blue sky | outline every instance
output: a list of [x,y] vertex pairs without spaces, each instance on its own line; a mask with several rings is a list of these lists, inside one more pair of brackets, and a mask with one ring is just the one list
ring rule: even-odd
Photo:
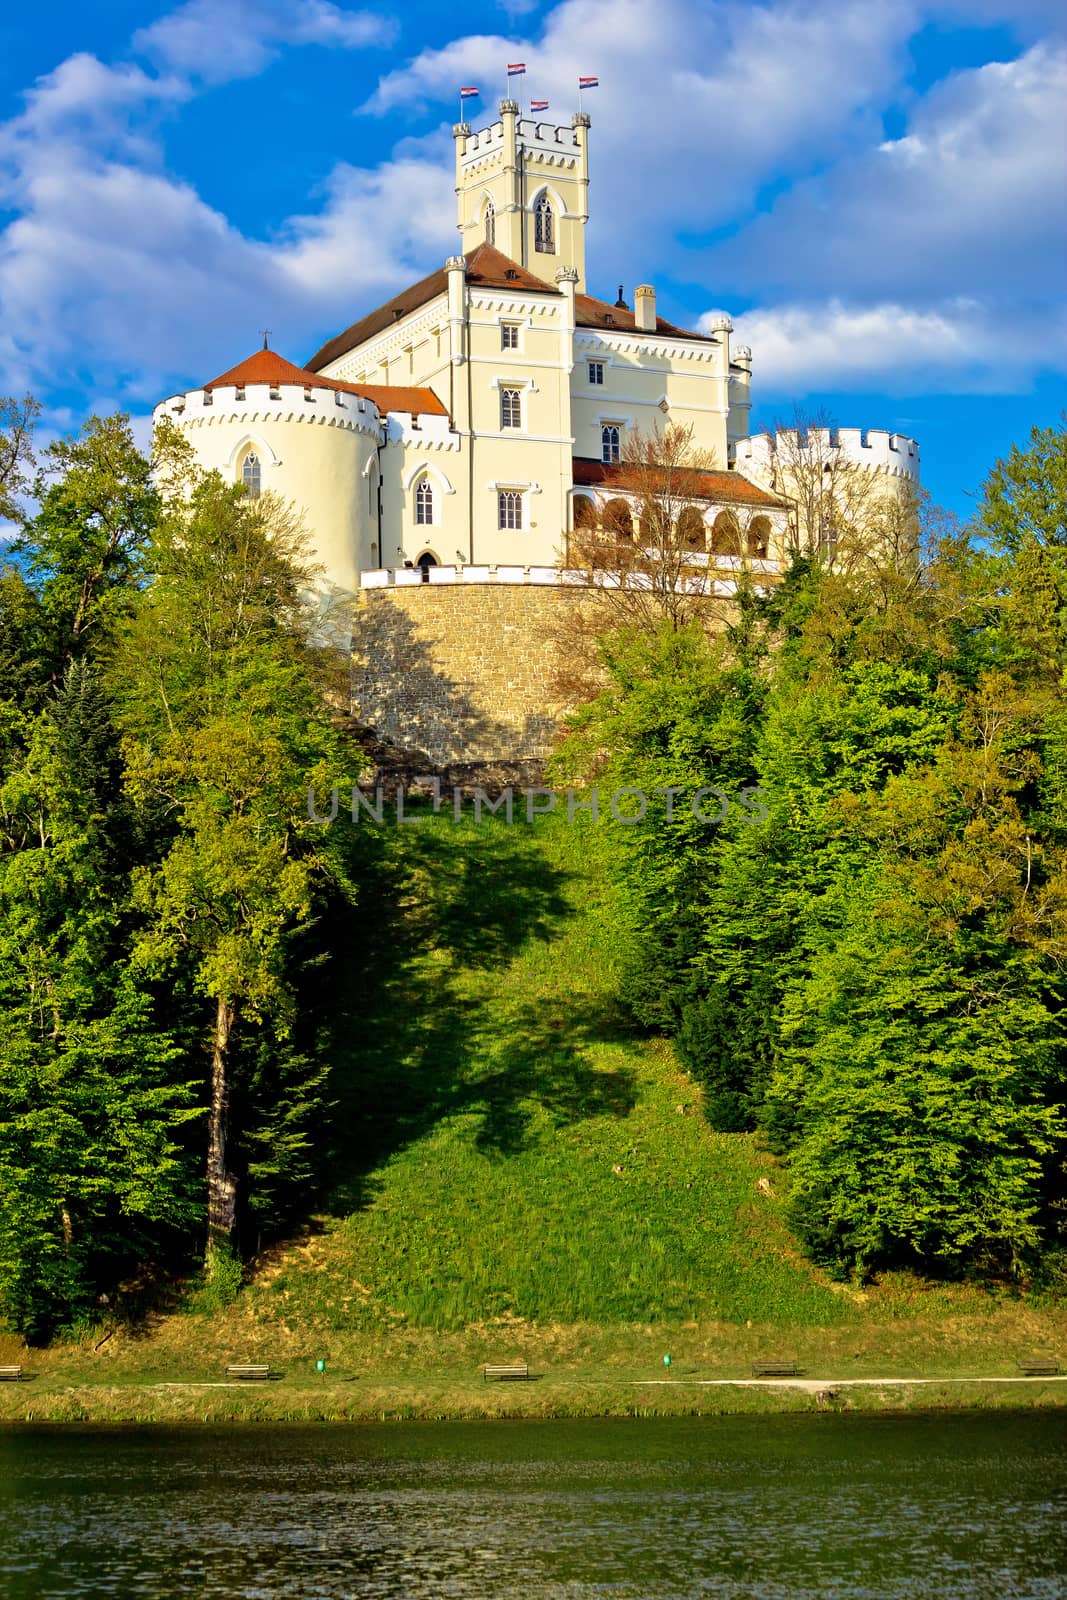
[[443,260],[455,247],[451,128],[460,83],[480,86],[474,122],[492,120],[508,60],[527,61],[526,93],[547,98],[562,122],[571,117],[578,73],[601,78],[585,106],[592,113],[589,278],[594,293],[654,281],[664,314],[691,327],[725,309],[754,351],[755,426],[800,407],[827,409],[840,424],[890,428],[920,439],[925,483],[939,500],[965,513],[993,458],[1067,406],[1067,312],[1064,305],[1067,12],[1051,0],[772,0],[760,5],[703,0],[477,0],[458,11],[422,0],[370,10],[332,0],[104,0],[93,7],[54,0],[44,26],[29,7],[0,21],[0,394],[31,389],[46,405],[46,434],[74,428],[90,410],[123,407],[145,424],[155,400],[223,371],[256,346],[262,326],[289,358],[303,362],[326,337]]

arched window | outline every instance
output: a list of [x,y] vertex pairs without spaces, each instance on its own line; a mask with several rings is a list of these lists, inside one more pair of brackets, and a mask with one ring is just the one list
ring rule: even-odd
[[522,493],[517,491],[500,491],[498,495],[498,526],[501,530],[508,529],[518,530],[522,528]]
[[747,538],[747,552],[750,557],[762,559],[768,556],[771,528],[769,518],[762,516],[754,518],[748,529]]
[[436,567],[438,563],[435,556],[430,551],[424,551],[417,559],[416,565],[421,571],[421,581],[425,583],[430,581],[429,573],[431,568]]
[[620,543],[633,543],[633,522],[631,510],[627,502],[620,498],[610,500],[604,507],[601,518],[601,525],[606,535],[613,538]]
[[484,240],[487,245],[495,245],[495,208],[491,196],[486,202],[484,213]]
[[696,506],[686,506],[680,512],[677,522],[678,539],[683,549],[697,551],[706,550],[706,537],[704,520],[701,512]]
[[415,519],[416,525],[433,525],[433,493],[431,483],[426,476],[419,479],[415,495]]
[[521,400],[521,391],[513,388],[500,388],[500,405],[501,429],[517,429],[522,427]]
[[261,492],[261,471],[259,459],[255,453],[250,451],[244,458],[242,470],[242,478],[244,487],[247,494],[253,497],[258,497]]
[[720,556],[738,556],[740,552],[740,541],[736,520],[731,512],[725,511],[716,516],[711,535],[711,549],[713,554]]
[[602,462],[610,464],[618,464],[621,458],[620,439],[620,429],[618,425],[609,424],[602,426]]
[[555,254],[554,225],[552,206],[547,194],[542,194],[536,202],[534,211],[535,229],[535,251],[539,253]]

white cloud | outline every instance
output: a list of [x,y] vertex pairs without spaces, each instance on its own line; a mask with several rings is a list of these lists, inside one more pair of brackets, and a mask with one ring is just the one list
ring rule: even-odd
[[[923,309],[900,303],[850,305],[834,300],[758,308],[736,319],[735,338],[753,348],[753,382],[761,395],[796,396],[815,389],[860,390],[882,388],[891,393],[954,392],[1009,393],[1028,389],[1035,370],[1067,366],[1067,316],[1061,311],[1051,317],[1023,314],[1007,325],[998,309],[972,300],[958,300]],[[706,329],[714,312],[700,319]]]
[[594,272],[613,282],[624,258],[641,277],[649,264],[641,249],[662,248],[664,230],[698,232],[722,223],[750,204],[754,188],[781,171],[809,171],[865,132],[869,142],[881,127],[875,108],[903,73],[916,0],[878,8],[863,0],[782,0],[759,6],[724,0],[563,0],[545,18],[537,40],[476,34],[419,54],[411,63],[384,76],[365,108],[369,113],[453,103],[458,84],[477,84],[487,112],[501,92],[504,62],[525,59],[527,91],[550,98],[554,115],[564,116],[576,103],[577,73],[597,72],[601,85],[586,102],[593,117],[592,196],[598,222],[591,242]]
[[378,12],[348,10],[326,0],[191,0],[134,35],[133,49],[168,69],[191,74],[212,83],[258,74],[284,45],[314,44],[347,50],[388,43],[395,35],[395,23]]
[[834,290],[842,295],[926,301],[951,296],[993,296],[1024,292],[1031,298],[1059,294],[1067,239],[1067,208],[1063,207],[1064,149],[1067,142],[1067,52],[1040,44],[1013,61],[957,74],[936,87],[916,108],[905,137],[869,148],[821,176],[796,185],[773,209],[721,248],[703,255],[702,266],[722,287],[771,288],[796,297]]
[[[1046,338],[1035,295],[1048,291],[1062,219],[1055,190],[1057,100],[1064,60],[1045,45],[1012,62],[954,76],[916,105],[904,139],[882,146],[882,112],[903,90],[909,37],[944,0],[903,0],[893,8],[855,0],[564,0],[531,26],[536,37],[476,35],[424,52],[382,79],[368,109],[452,105],[459,83],[479,83],[489,112],[507,59],[526,59],[528,92],[546,95],[561,120],[574,103],[577,71],[598,72],[602,86],[586,103],[593,114],[590,275],[593,287],[666,275],[714,282],[716,295],[757,292],[765,305],[740,323],[756,351],[756,382],[785,389],[872,384],[877,374],[904,388],[951,381],[1011,387],[1062,348],[1062,331]],[[135,47],[159,72],[74,55],[29,91],[25,112],[0,128],[0,201],[14,216],[0,235],[0,391],[46,386],[58,371],[144,407],[174,381],[202,381],[252,348],[255,328],[270,324],[278,346],[295,359],[374,302],[439,264],[455,245],[450,142],[446,125],[363,165],[339,163],[320,185],[321,203],[292,217],[270,238],[248,238],[164,166],[154,121],[209,84],[259,71],[283,46],[310,43],[354,50],[383,37],[377,16],[319,0],[190,0],[136,36]],[[792,185],[769,214],[714,250],[694,242],[709,229],[744,221],[764,184]],[[379,125],[367,119],[353,130],[372,149]]]

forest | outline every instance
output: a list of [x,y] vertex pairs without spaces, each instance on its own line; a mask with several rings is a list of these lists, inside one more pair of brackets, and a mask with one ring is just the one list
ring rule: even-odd
[[[780,1161],[794,1233],[813,1260],[856,1282],[886,1267],[1062,1284],[1067,1173],[1064,992],[1067,940],[1067,432],[1040,429],[991,468],[971,526],[924,510],[920,552],[852,561],[798,547],[780,584],[764,594],[743,580],[728,618],[711,631],[692,615],[604,623],[596,639],[598,682],[568,723],[552,769],[562,780],[654,789],[759,788],[768,814],[702,825],[690,814],[601,829],[598,859],[616,881],[629,1027],[667,1035],[702,1090],[706,1121],[720,1133],[755,1131]],[[334,996],[368,953],[376,906],[405,892],[392,867],[390,829],[322,827],[308,817],[308,791],[351,790],[364,761],[343,730],[345,663],[310,596],[315,577],[306,537],[290,507],[200,472],[165,429],[149,463],[122,415],[91,419],[78,435],[33,453],[33,402],[0,401],[0,512],[15,534],[0,550],[0,1315],[12,1330],[39,1342],[163,1281],[226,1297],[240,1286],[245,1258],[304,1218],[329,1179],[334,1142]]]

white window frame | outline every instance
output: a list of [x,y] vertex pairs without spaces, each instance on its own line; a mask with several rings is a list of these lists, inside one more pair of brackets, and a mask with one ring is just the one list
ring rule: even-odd
[[[604,371],[605,363],[601,360],[594,360],[590,358],[587,361],[587,380],[590,386],[600,387],[604,387]],[[599,374],[598,378],[593,376],[594,368]]]
[[[498,508],[498,531],[523,531],[526,525],[524,495],[521,489],[501,487],[497,490]],[[505,519],[506,515],[505,502],[512,503],[518,520],[514,523]]]
[[[499,388],[500,402],[500,432],[514,432],[523,430],[523,414],[522,389],[517,386],[501,384]],[[508,420],[509,415],[517,415],[517,421]]]
[[[436,525],[436,508],[432,482],[427,474],[423,473],[416,481],[414,499],[414,519],[416,527],[431,527]],[[428,510],[428,516],[420,516],[420,512],[425,506]]]
[[500,323],[501,352],[516,351],[521,350],[521,342],[522,326],[519,322],[507,319],[502,319]]
[[[601,424],[601,464],[621,464],[622,444],[624,424],[612,421],[606,421]],[[613,442],[609,436],[614,435]]]
[[254,449],[248,449],[244,455],[241,464],[241,481],[246,494],[251,498],[259,498],[262,492],[262,462],[258,453]]

